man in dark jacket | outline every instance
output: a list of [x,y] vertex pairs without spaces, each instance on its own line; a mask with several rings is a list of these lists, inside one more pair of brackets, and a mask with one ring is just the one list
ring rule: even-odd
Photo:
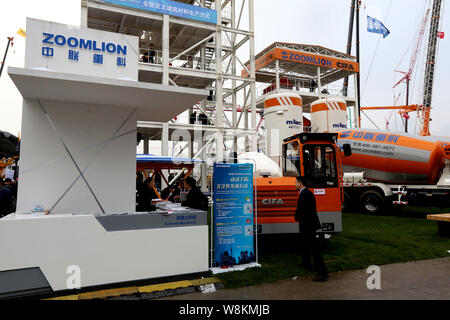
[[185,180],[185,186],[188,193],[186,197],[186,201],[182,202],[182,206],[191,207],[189,208],[198,209],[204,211],[208,211],[208,199],[201,191],[196,185],[196,180],[191,177],[187,177]]
[[13,193],[9,187],[8,183],[4,185],[4,181],[0,176],[0,218],[1,218],[15,211],[15,200],[13,194]]
[[152,200],[157,198],[157,196],[154,190],[155,186],[154,179],[153,177],[148,177],[142,184],[137,193],[137,206],[136,211],[138,212],[142,212],[155,211],[156,207],[152,204]]
[[297,177],[296,182],[296,188],[300,191],[298,201],[297,209],[295,213],[295,220],[299,222],[299,227],[301,247],[302,266],[308,270],[312,270],[310,258],[312,254],[314,260],[315,270],[317,275],[313,280],[317,282],[323,281],[328,278],[328,274],[322,255],[318,241],[316,237],[316,231],[321,228],[321,224],[317,214],[315,197],[313,193],[305,187],[307,184],[304,177]]

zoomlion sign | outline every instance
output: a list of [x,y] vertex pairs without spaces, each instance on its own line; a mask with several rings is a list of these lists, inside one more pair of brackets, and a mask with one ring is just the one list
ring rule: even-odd
[[[255,61],[255,67],[256,71],[266,66],[275,60],[280,60],[296,62],[303,64],[307,64],[314,65],[321,67],[339,69],[354,72],[359,72],[359,66],[357,62],[350,61],[342,59],[333,58],[325,56],[312,54],[299,51],[278,48],[274,48],[274,49],[264,55]],[[241,76],[248,77],[248,72],[244,69]],[[246,68],[249,68],[248,64]]]
[[44,69],[56,72],[131,81],[138,81],[139,43],[139,37],[74,26],[29,18],[27,18],[27,28],[25,64],[28,68]]
[[52,33],[43,32],[43,38],[42,43],[45,45],[53,45],[64,46],[66,45],[71,48],[77,49],[81,49],[100,52],[107,52],[112,54],[125,55],[127,54],[127,46],[113,43],[109,42],[103,42],[99,43],[94,40],[88,40],[81,38],[73,37],[67,37],[63,35],[56,35]]

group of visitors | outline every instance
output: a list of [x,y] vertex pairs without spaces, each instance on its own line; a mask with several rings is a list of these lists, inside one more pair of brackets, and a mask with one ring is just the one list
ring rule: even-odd
[[160,192],[159,191],[155,183],[155,176],[149,177],[142,182],[138,173],[137,181],[136,208],[137,212],[155,211],[156,207],[152,204],[152,200],[157,199],[174,203],[181,203],[182,206],[205,211],[208,211],[208,197],[202,193],[194,178],[188,177],[184,179],[178,179],[177,182],[167,187]]
[[17,188],[16,181],[9,178],[4,179],[0,177],[0,218],[1,218],[11,213],[15,212],[16,208]]

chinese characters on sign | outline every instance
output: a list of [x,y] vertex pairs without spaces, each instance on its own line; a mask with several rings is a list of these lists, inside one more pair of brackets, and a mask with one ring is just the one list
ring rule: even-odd
[[93,63],[99,64],[103,64],[103,55],[98,54],[94,54],[93,57]]
[[42,47],[42,54],[43,56],[52,57],[54,53],[54,49],[49,47]]
[[356,154],[376,155],[386,157],[394,157],[397,146],[399,142],[400,136],[396,134],[378,133],[374,132],[356,131],[344,131],[339,134],[340,139],[348,138],[352,147],[352,152]]
[[70,60],[77,61],[79,60],[79,51],[69,50],[69,55],[68,59]]
[[126,64],[126,58],[121,57],[117,57],[117,66],[124,66],[125,68]]
[[61,73],[130,81],[138,81],[139,51],[139,37],[135,36],[76,26],[72,26],[29,18],[27,18],[27,28],[25,64],[28,68],[37,68]]
[[174,1],[164,0],[103,0],[104,2],[149,11],[190,19],[210,23],[217,24],[217,12],[218,11],[202,7]]
[[[103,52],[101,53],[93,53],[92,58],[92,63],[95,64],[103,65],[104,61],[104,53],[107,54],[127,55],[127,46],[123,46],[110,43],[101,42],[101,45],[96,41],[82,39],[78,39],[74,37],[66,37],[62,35],[56,35],[44,32],[42,34],[43,38],[42,43],[42,56],[49,57],[54,57],[54,46],[58,46],[62,47],[66,45],[70,48],[68,51],[67,59],[76,62],[80,61],[80,51],[73,49],[82,49],[97,52]],[[122,56],[116,56],[116,60],[115,60],[117,67],[126,67],[126,57]]]
[[378,133],[359,131],[345,131],[340,133],[339,137],[342,138],[349,138],[349,137],[357,139],[362,139],[368,141],[386,142],[395,144],[397,143],[400,136],[395,134],[390,134]]

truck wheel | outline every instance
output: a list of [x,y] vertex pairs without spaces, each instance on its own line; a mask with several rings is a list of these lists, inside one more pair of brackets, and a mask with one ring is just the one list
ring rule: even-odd
[[361,208],[364,213],[374,214],[378,214],[382,212],[383,212],[385,202],[383,197],[378,191],[372,190],[368,190],[362,194],[360,198],[360,202]]
[[352,205],[351,198],[349,194],[345,191],[344,192],[344,201],[342,205],[342,211],[345,212],[350,212]]

